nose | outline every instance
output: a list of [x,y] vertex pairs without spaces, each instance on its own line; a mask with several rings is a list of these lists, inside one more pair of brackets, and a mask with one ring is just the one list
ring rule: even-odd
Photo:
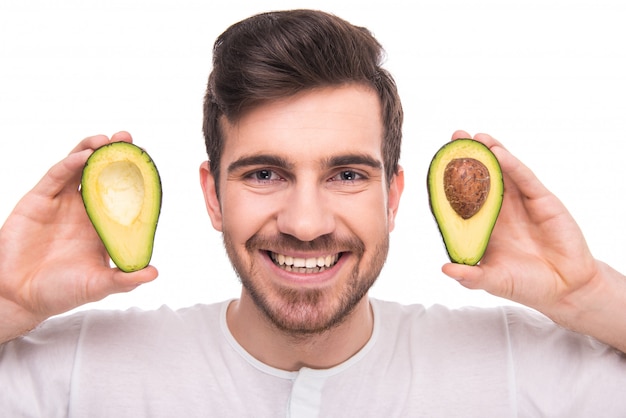
[[330,205],[329,196],[316,184],[298,184],[293,186],[289,192],[284,197],[277,219],[277,224],[280,232],[291,235],[301,241],[311,241],[321,236],[332,233],[335,228],[335,218]]

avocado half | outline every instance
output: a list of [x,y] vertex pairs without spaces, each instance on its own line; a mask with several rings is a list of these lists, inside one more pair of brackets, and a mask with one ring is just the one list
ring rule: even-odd
[[133,144],[125,142],[113,142],[96,149],[88,159],[83,169],[81,183],[81,194],[87,214],[112,260],[120,270],[127,272],[139,270],[147,266],[152,256],[155,233],[160,213],[162,198],[161,180],[156,166],[151,158],[144,150]]
[[501,208],[504,190],[501,168],[497,159],[486,145],[471,139],[456,139],[442,146],[432,159],[429,169],[427,180],[430,208],[436,221],[450,260],[455,263],[471,265],[476,265],[483,256]]

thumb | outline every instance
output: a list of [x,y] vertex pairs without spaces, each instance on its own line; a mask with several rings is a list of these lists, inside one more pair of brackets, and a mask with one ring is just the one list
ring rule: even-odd
[[90,299],[99,300],[111,294],[128,292],[143,284],[147,283],[156,279],[158,275],[158,271],[155,267],[150,265],[141,270],[133,272],[124,272],[116,268],[109,270],[110,274],[100,278],[97,282],[92,285],[93,292]]
[[442,266],[442,272],[446,275],[454,279],[466,288],[473,289],[482,289],[486,290],[483,281],[485,275],[482,266],[474,266],[452,263],[447,263]]
[[442,268],[443,273],[459,282],[463,286],[471,290],[481,289],[495,296],[528,305],[530,301],[519,299],[524,296],[518,293],[520,288],[516,287],[509,272],[503,269],[490,266],[486,263],[473,266],[451,263],[447,263]]

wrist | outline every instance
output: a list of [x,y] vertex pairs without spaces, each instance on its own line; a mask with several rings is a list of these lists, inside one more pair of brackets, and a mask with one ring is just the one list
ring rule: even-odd
[[15,303],[4,298],[0,298],[0,344],[11,340],[26,334],[38,326],[43,321],[33,314],[28,312]]
[[591,336],[621,351],[626,353],[626,318],[623,314],[623,308],[626,304],[626,277],[602,262],[596,260],[596,272],[591,280],[584,286],[570,293],[561,300],[548,315],[556,323],[575,332]]

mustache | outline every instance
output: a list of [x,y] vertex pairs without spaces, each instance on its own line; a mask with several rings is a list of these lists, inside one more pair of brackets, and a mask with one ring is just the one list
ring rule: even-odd
[[349,251],[358,255],[362,255],[365,250],[365,246],[362,240],[357,237],[339,237],[334,234],[329,234],[320,236],[310,241],[302,241],[291,235],[280,233],[275,235],[267,235],[255,234],[247,240],[245,246],[247,251],[268,250],[280,253],[285,253],[290,251],[313,252],[320,252],[330,254]]

